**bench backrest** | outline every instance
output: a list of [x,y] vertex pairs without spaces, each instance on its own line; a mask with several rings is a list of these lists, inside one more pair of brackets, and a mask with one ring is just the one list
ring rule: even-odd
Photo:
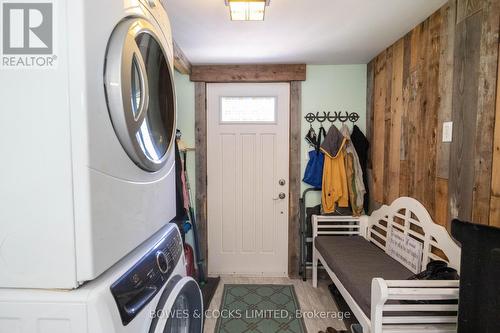
[[[388,240],[393,232],[400,234],[403,233],[405,237],[409,237],[423,244],[423,252],[421,266],[422,271],[430,260],[443,260],[448,262],[449,266],[460,271],[460,248],[450,236],[445,228],[433,222],[429,214],[423,205],[415,199],[406,197],[397,198],[390,206],[385,205],[373,212],[371,216],[364,216],[361,220],[361,232],[365,238],[373,243],[390,255],[388,247]],[[410,266],[399,258],[394,258],[411,270]]]

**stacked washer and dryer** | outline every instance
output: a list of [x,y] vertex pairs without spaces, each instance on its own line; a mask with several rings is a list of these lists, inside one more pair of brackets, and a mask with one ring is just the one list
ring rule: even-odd
[[103,2],[98,0],[53,0],[54,48],[57,53],[57,67],[40,70],[3,70],[0,79],[2,99],[0,152],[2,156],[0,178],[0,333],[200,332],[202,328],[202,299],[198,285],[186,273],[182,242],[177,226],[168,223],[176,215],[175,194],[175,90],[173,82],[173,47],[168,16],[158,0],[119,0]]

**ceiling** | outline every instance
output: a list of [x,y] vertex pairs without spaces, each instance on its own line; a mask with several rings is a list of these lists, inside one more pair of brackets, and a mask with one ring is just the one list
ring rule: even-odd
[[190,61],[194,64],[283,63],[330,64],[355,64],[366,63],[381,51],[401,37],[443,5],[447,0],[272,0],[266,11],[265,22],[230,22],[228,9],[224,4],[224,0],[161,0],[168,12],[172,26],[174,39]]

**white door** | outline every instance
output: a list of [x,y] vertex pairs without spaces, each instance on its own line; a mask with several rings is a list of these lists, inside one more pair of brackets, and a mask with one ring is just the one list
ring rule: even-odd
[[233,83],[229,84],[207,84],[207,110],[208,224],[208,274],[231,274],[277,276],[287,276],[288,266],[288,209],[289,145],[289,95],[290,87],[288,83],[263,84]]

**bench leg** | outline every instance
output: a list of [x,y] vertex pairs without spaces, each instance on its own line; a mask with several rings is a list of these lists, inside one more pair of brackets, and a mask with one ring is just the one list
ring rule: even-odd
[[317,276],[318,262],[318,258],[316,249],[313,246],[312,263],[312,279],[313,287],[316,288],[317,288],[317,281],[318,277]]

